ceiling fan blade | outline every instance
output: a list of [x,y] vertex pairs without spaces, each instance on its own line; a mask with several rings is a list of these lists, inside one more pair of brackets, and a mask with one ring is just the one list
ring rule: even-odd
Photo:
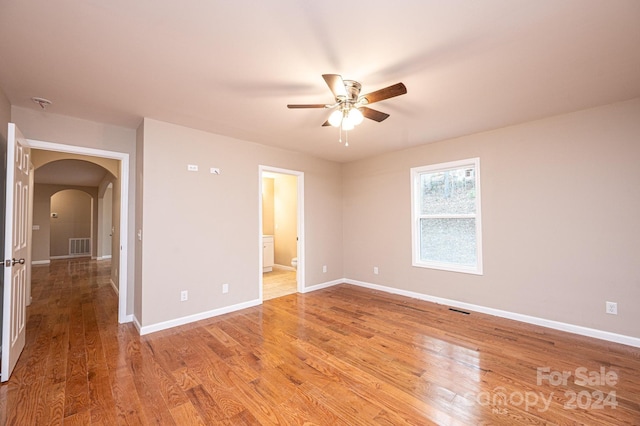
[[325,108],[328,106],[325,104],[288,104],[287,107],[291,109],[300,108]]
[[402,95],[407,93],[406,86],[402,83],[398,83],[393,85],[367,94],[360,97],[360,100],[367,100],[363,103],[369,104],[391,98],[397,96]]
[[331,126],[331,125],[328,120],[326,121],[322,124],[323,127],[330,126]]
[[379,122],[383,121],[391,115],[366,107],[360,107],[359,109],[362,113],[364,117],[371,119],[375,121]]
[[347,98],[347,92],[345,86],[344,81],[340,75],[334,74],[323,74],[322,76],[333,94],[336,98],[342,97]]

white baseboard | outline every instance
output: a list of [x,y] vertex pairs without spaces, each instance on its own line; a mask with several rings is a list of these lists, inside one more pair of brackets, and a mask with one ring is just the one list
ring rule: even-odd
[[33,265],[48,265],[52,262],[49,260],[35,260],[30,263]]
[[119,295],[119,291],[118,286],[114,283],[113,279],[110,279],[110,283],[112,288],[117,296]]
[[276,269],[281,270],[296,271],[296,269],[290,266],[282,265],[278,264],[274,264],[273,268]]
[[[56,260],[61,259],[71,259],[76,258],[91,257],[91,255],[89,254],[83,254],[79,255],[68,255],[54,256],[50,256],[50,259]],[[94,259],[96,258],[91,258]]]
[[142,327],[137,317],[134,316],[136,315],[132,315],[133,319],[134,326],[135,326],[139,334],[142,335],[141,331]]
[[367,288],[404,296],[457,308],[491,315],[558,330],[594,338],[623,344],[635,347],[640,347],[640,338],[633,337],[586,327],[521,314],[467,303],[423,294],[350,279],[344,279],[342,282]]
[[344,283],[348,280],[344,279],[337,279],[339,280],[335,280],[307,287],[302,290],[302,293],[307,293],[315,291],[333,286]]
[[201,320],[248,308],[261,304],[259,298],[251,301],[241,303],[188,316],[146,326],[142,326],[136,321],[136,327],[138,328],[140,335],[143,335],[155,332]]

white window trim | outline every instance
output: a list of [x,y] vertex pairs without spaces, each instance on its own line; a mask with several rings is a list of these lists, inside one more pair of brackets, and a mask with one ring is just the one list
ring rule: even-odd
[[[412,223],[411,227],[412,237],[412,266],[419,267],[480,275],[483,275],[482,238],[481,199],[480,166],[480,158],[476,158],[467,159],[412,168],[410,169],[411,181],[411,217]],[[455,215],[442,215],[443,218],[454,218],[475,217],[476,229],[476,245],[477,263],[475,267],[469,267],[439,262],[425,262],[420,259],[420,221],[421,217],[419,201],[421,197],[420,194],[420,178],[421,174],[427,172],[432,173],[438,171],[443,171],[462,168],[466,166],[473,166],[475,170],[476,201],[476,215],[466,215],[461,214]],[[434,214],[428,217],[436,217]]]

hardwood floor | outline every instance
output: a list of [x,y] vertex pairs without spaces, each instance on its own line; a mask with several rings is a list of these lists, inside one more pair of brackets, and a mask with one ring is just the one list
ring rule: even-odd
[[291,294],[297,292],[297,288],[296,271],[292,271],[283,269],[274,269],[272,272],[263,273],[263,301],[264,301]]
[[[33,304],[28,310],[27,346],[10,381],[0,386],[0,425],[90,424],[227,425],[378,425],[577,424],[600,425],[640,424],[640,349],[633,348],[474,313],[467,315],[430,303],[342,284],[307,294],[294,294],[267,301],[263,305],[141,337],[131,324],[117,325],[117,298],[109,285],[108,262],[82,261],[56,261],[33,269]],[[571,373],[563,384],[562,371]]]

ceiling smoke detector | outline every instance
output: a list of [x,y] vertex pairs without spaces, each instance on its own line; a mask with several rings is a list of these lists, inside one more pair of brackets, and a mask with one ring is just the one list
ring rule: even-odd
[[44,98],[38,97],[32,97],[31,100],[36,103],[44,110],[45,110],[47,106],[52,105],[52,101],[49,100]]

